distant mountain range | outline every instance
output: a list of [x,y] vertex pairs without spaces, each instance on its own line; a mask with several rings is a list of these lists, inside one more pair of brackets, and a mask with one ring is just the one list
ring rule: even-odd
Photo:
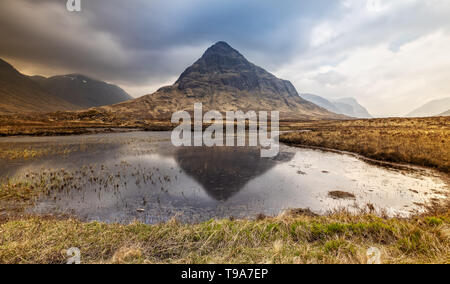
[[301,94],[300,96],[311,102],[332,112],[352,117],[359,118],[372,118],[372,115],[368,112],[366,108],[359,104],[357,100],[353,98],[346,98],[335,100],[329,100],[324,98],[317,95],[309,94]]
[[436,100],[431,101],[417,109],[406,115],[408,117],[426,117],[450,115],[448,113],[450,110],[450,97],[448,98],[447,98]]
[[30,112],[45,112],[61,110],[74,110],[78,107],[54,95],[50,94],[39,85],[28,77],[20,73],[12,66],[8,63],[0,59],[0,114],[8,114]]
[[450,110],[447,111],[438,115],[439,116],[450,116]]
[[[202,57],[183,72],[175,84],[161,88],[155,93],[135,99],[117,86],[78,74],[55,76],[48,78],[40,76],[25,76],[4,60],[0,59],[0,114],[15,114],[37,112],[73,111],[96,107],[100,111],[107,111],[123,117],[159,119],[169,119],[174,112],[181,110],[193,111],[194,104],[198,102],[203,103],[204,110],[234,111],[239,110],[269,111],[278,110],[282,119],[344,119],[349,117],[362,118],[372,118],[371,114],[353,98],[346,98],[335,100],[329,100],[313,94],[299,94],[290,82],[276,77],[265,70],[251,63],[241,54],[225,42],[219,42],[206,50]],[[432,101],[408,114],[407,117],[450,116],[450,98]]]
[[72,111],[122,102],[133,98],[116,86],[99,81],[80,75],[73,75],[57,76],[49,78],[38,76],[29,77],[20,73],[11,65],[5,61],[0,59],[0,114],[11,114],[37,112]]
[[[280,111],[280,119],[344,119],[349,117],[341,114],[337,114],[300,97],[294,86],[288,81],[280,79],[261,68],[251,63],[241,54],[225,42],[218,42],[206,50],[202,57],[184,71],[174,85],[163,87],[153,94],[133,99],[124,91],[116,86],[81,75],[75,74],[50,77],[35,76],[29,77],[21,74],[6,62],[1,61],[0,68],[1,75],[0,88],[0,114],[36,112],[70,111],[97,107],[98,111],[109,112],[121,118],[150,119],[170,119],[174,112],[184,110],[192,112],[195,103],[203,102],[203,111],[216,110],[221,112],[241,110],[245,112],[250,111]],[[348,102],[341,102],[340,107],[348,107]]]
[[34,76],[30,78],[40,85],[44,89],[54,95],[82,109],[119,103],[133,98],[122,89],[117,86],[106,83],[101,81],[95,80],[85,76],[77,74],[73,74],[69,75],[56,76],[48,78],[40,76]]
[[103,107],[99,110],[110,111],[123,116],[131,117],[167,119],[176,111],[184,110],[192,112],[194,103],[202,102],[204,111],[212,110],[225,111],[247,111],[278,110],[282,119],[334,119],[345,118],[345,116],[338,115],[301,98],[292,84],[288,81],[280,79],[261,68],[251,63],[242,55],[225,42],[218,42],[207,50],[200,59],[184,71],[174,85],[163,87],[153,94],[144,96],[140,98],[111,106]]

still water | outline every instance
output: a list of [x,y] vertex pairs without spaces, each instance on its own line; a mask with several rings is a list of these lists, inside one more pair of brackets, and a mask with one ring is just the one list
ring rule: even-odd
[[[317,214],[325,214],[330,211],[344,209],[353,212],[369,208],[381,214],[406,216],[426,210],[423,205],[445,199],[450,186],[434,171],[421,169],[398,169],[382,167],[368,163],[354,156],[308,149],[294,148],[282,144],[278,156],[274,158],[261,158],[259,148],[235,147],[198,148],[188,147],[177,148],[172,146],[169,132],[132,132],[127,133],[58,137],[16,137],[0,139],[0,149],[28,149],[37,151],[41,155],[30,159],[1,160],[0,177],[23,180],[29,179],[31,183],[45,184],[48,188],[48,193],[40,197],[28,212],[38,214],[69,214],[87,221],[98,221],[127,223],[137,220],[151,224],[166,221],[174,217],[183,222],[199,222],[215,218],[253,218],[259,214],[275,216],[287,209],[297,208],[310,209]],[[329,193],[334,191],[342,191],[355,196],[345,199],[334,199]]]

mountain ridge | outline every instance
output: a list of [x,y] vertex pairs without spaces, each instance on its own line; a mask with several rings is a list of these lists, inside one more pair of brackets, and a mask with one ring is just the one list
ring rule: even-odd
[[301,96],[307,100],[312,102],[332,112],[358,118],[373,118],[366,108],[359,104],[357,100],[353,98],[343,98],[335,100],[329,100],[317,95],[311,94],[301,94]]
[[62,110],[75,110],[76,106],[49,93],[27,76],[21,73],[10,64],[0,58],[0,114],[12,114],[38,112],[48,112]]
[[25,113],[38,113],[62,111],[75,111],[122,102],[133,98],[123,90],[117,86],[79,74],[59,75],[48,78],[38,75],[32,76],[28,76],[21,73],[12,65],[6,61],[0,58],[0,114],[7,115]]
[[439,116],[450,116],[450,108],[449,110],[438,115]]
[[449,97],[441,99],[433,100],[427,103],[407,114],[406,117],[428,117],[437,116],[440,114],[445,112],[450,109],[450,97]]
[[77,106],[81,109],[96,107],[114,104],[133,99],[133,98],[118,86],[80,74],[69,74],[65,75],[58,75],[47,78],[42,76],[32,76],[31,79],[38,83],[43,88],[54,95],[59,97]]

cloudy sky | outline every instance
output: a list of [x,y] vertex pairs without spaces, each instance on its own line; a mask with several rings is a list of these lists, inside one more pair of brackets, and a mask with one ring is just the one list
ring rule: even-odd
[[403,115],[431,100],[450,96],[450,0],[440,0],[237,0],[81,0],[82,12],[68,13],[65,0],[2,0],[0,6],[0,57],[8,61],[25,74],[53,75],[71,73],[79,73],[118,84],[135,97],[151,93],[163,85],[172,84],[181,72],[201,55],[207,47],[218,41],[226,41],[253,62],[280,77],[292,81],[300,93],[314,93],[328,98],[355,97],[376,116],[394,116]]

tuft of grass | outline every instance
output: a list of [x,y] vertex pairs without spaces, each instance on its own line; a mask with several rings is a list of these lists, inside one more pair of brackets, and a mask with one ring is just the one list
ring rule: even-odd
[[334,255],[344,254],[352,256],[356,255],[356,250],[355,246],[351,243],[341,239],[336,239],[338,240],[332,240],[325,243],[323,248],[325,253],[327,254]]
[[428,217],[424,220],[431,226],[439,226],[443,224],[444,222],[443,220],[437,217]]
[[354,199],[357,197],[354,194],[342,191],[331,191],[333,192],[329,192],[329,196],[333,198],[334,199]]

